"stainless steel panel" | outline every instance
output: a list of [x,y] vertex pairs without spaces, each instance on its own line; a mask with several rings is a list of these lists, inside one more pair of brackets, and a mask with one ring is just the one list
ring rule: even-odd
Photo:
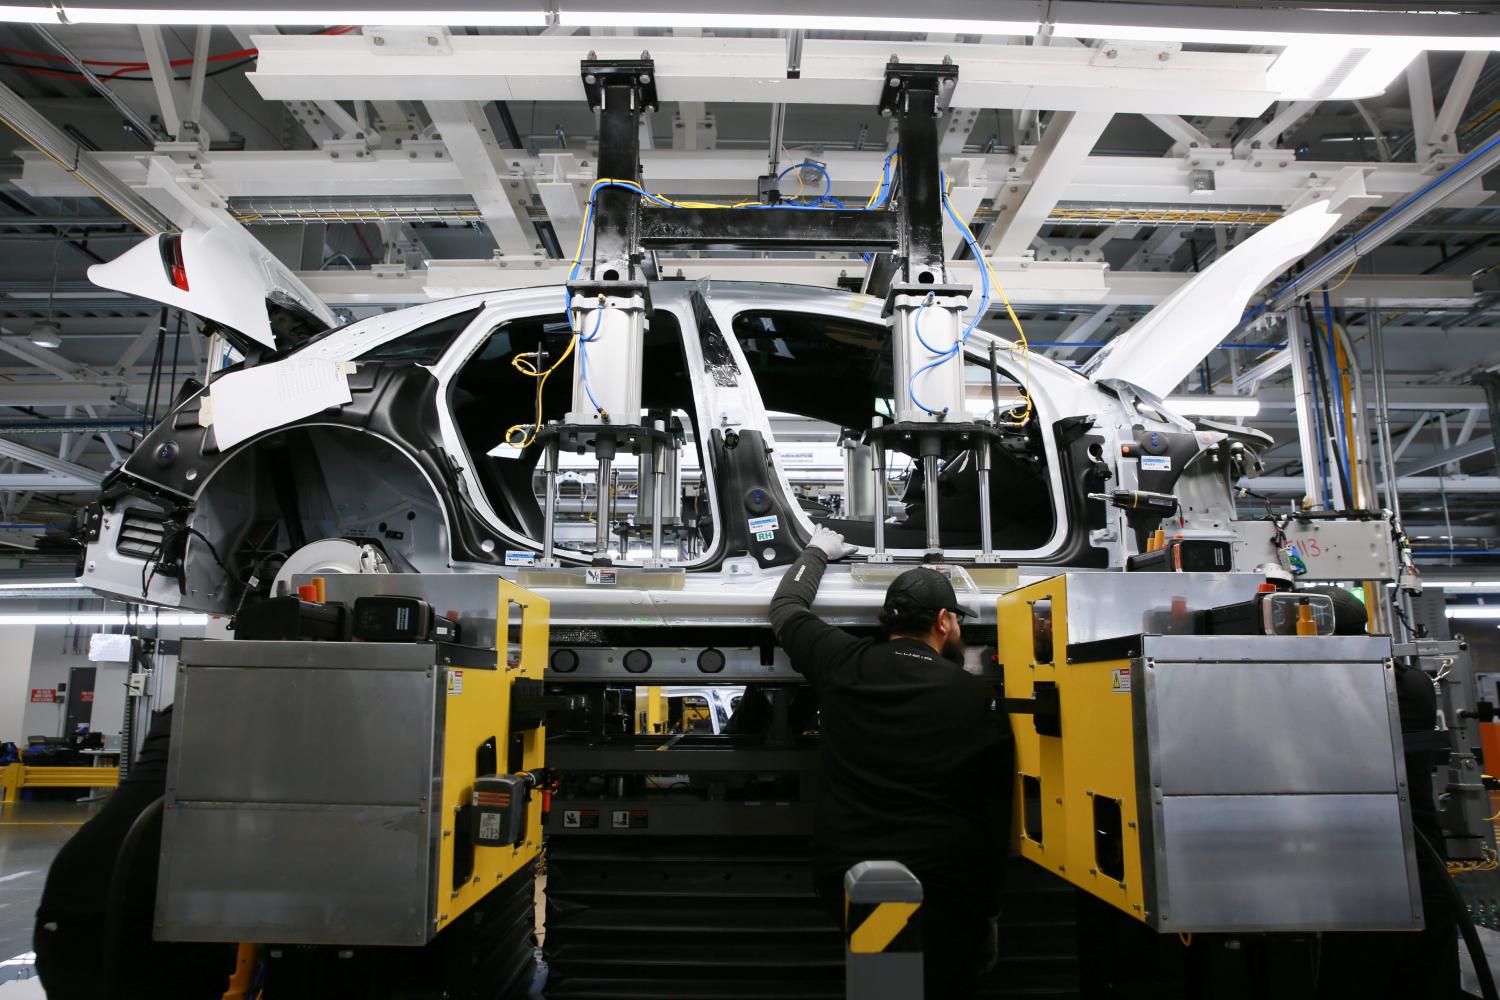
[[[361,670],[398,670],[419,671],[431,666],[438,656],[450,658],[455,655],[477,657],[483,654],[453,646],[416,643],[340,643],[301,641],[261,641],[206,639],[183,639],[180,660],[184,666],[245,668],[270,667]],[[490,655],[474,662],[494,666],[495,660]]]
[[155,937],[167,941],[245,941],[318,944],[421,945],[430,929],[426,910],[427,816],[410,807],[297,807],[239,804],[229,808],[180,803],[167,813],[171,849],[163,853]]
[[[240,669],[188,667],[178,690],[174,741],[188,748],[179,759],[173,790],[178,801],[258,802],[418,805],[431,788],[429,757],[434,707],[433,678],[425,671],[251,667]],[[432,670],[431,649],[425,664]]]
[[439,826],[429,804],[438,800],[442,779],[438,743],[446,707],[443,663],[493,667],[493,654],[429,644],[361,644],[225,641],[185,642],[177,684],[175,729],[169,762],[157,904],[157,938],[187,940],[312,942],[354,945],[423,944],[430,936],[437,888],[434,884]]
[[[1397,569],[1390,524],[1385,521],[1344,521],[1316,520],[1304,523],[1292,518],[1284,527],[1287,541],[1295,546],[1308,571],[1298,579],[1304,582],[1359,580],[1394,581]],[[1234,521],[1227,525],[1237,538],[1233,543],[1234,566],[1248,571],[1261,564],[1280,562],[1273,539],[1275,530],[1269,521]]]
[[1146,633],[1183,634],[1192,628],[1191,612],[1249,600],[1265,578],[1252,573],[1141,573],[1125,577],[1119,572],[1066,573],[1068,644],[1077,644]]
[[1148,637],[1142,647],[1144,656],[1157,660],[1213,662],[1288,662],[1292,663],[1366,661],[1382,661],[1391,657],[1390,638],[1383,636],[1210,636],[1173,635]]
[[1403,836],[1400,800],[1394,795],[1301,795],[1293,796],[1168,796],[1157,806],[1159,911],[1153,925],[1168,931],[1404,930],[1422,926],[1420,897],[1415,888],[1413,860]]
[[1314,658],[1304,662],[1148,662],[1157,712],[1155,779],[1165,795],[1344,792],[1396,792],[1398,777],[1388,718],[1385,662],[1380,660],[1324,662]]

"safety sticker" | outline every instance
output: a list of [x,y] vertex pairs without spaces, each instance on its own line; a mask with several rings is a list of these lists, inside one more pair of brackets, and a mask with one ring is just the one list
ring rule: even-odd
[[536,559],[536,553],[531,551],[523,551],[507,550],[505,553],[504,564],[507,566],[530,566],[535,565]]
[[463,669],[449,669],[447,673],[447,695],[460,695],[463,690]]
[[563,810],[563,827],[567,829],[597,829],[599,825],[599,810]]
[[618,571],[614,568],[587,568],[585,572],[585,581],[587,585],[601,585],[612,586],[617,584]]
[[487,813],[481,813],[480,819],[479,840],[498,840],[501,835],[501,816],[497,813]]
[[775,514],[747,519],[750,531],[756,534],[758,540],[768,540],[768,535],[773,533],[779,529],[779,518]]
[[1142,455],[1139,460],[1141,471],[1153,471],[1168,472],[1172,471],[1171,457],[1167,456]]
[[636,830],[648,828],[648,810],[612,810],[611,825],[614,830]]
[[1128,694],[1131,690],[1131,668],[1120,668],[1112,670],[1112,692],[1118,694]]

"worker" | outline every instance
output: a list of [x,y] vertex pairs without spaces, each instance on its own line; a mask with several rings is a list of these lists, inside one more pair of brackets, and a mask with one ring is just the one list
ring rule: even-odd
[[999,883],[1009,837],[1010,800],[1014,781],[1014,748],[1004,704],[994,687],[965,670],[961,622],[975,613],[959,603],[947,577],[926,566],[904,572],[889,585],[880,618],[888,638],[860,638],[824,622],[810,610],[827,563],[853,552],[838,533],[819,526],[806,549],[786,572],[770,604],[769,618],[781,647],[819,695],[822,741],[813,849],[815,888],[830,913],[843,917],[843,875],[854,864],[871,859],[901,861],[922,882],[924,901],[919,912],[924,943],[924,989],[929,1000],[952,1000],[972,995],[979,977],[996,962]]
[[[50,867],[37,913],[34,940],[37,970],[49,1000],[95,1000],[99,998],[191,1000],[222,996],[235,966],[236,944],[154,943],[152,929],[160,849],[160,816],[141,818],[165,792],[172,721],[171,706],[156,715],[135,762],[103,807],[63,845]],[[129,858],[119,857],[128,834],[138,819],[147,824]],[[115,878],[117,864],[125,865],[122,879]]]

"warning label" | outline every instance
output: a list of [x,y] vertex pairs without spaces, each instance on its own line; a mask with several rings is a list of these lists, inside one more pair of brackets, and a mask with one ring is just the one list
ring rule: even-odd
[[447,673],[447,695],[460,695],[463,690],[463,669],[450,669]]
[[599,812],[595,810],[573,810],[563,810],[563,828],[568,829],[597,829],[599,825]]
[[616,585],[618,573],[616,568],[588,568],[585,572],[585,580],[587,585],[604,585],[611,586]]
[[648,828],[648,810],[613,810],[611,826],[617,830],[636,830]]
[[1128,694],[1131,690],[1131,668],[1121,668],[1112,670],[1112,682],[1111,689],[1113,693],[1122,694],[1120,693]]

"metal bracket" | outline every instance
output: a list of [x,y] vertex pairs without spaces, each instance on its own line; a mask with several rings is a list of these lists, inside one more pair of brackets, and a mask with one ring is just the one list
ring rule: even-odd
[[323,142],[320,148],[332,159],[362,159],[370,155],[371,151],[369,143],[364,139],[330,139]]
[[882,91],[878,105],[881,115],[887,117],[903,115],[910,110],[909,98],[912,91],[930,91],[935,95],[932,111],[933,117],[938,117],[946,111],[952,99],[958,77],[958,67],[950,61],[938,64],[901,64],[894,56],[887,65]]
[[604,107],[604,91],[611,87],[630,87],[637,96],[636,108],[654,111],[658,109],[654,62],[648,52],[643,52],[642,57],[634,60],[610,59],[598,59],[592,51],[589,57],[581,62],[580,72],[589,106],[592,111],[597,111]]

